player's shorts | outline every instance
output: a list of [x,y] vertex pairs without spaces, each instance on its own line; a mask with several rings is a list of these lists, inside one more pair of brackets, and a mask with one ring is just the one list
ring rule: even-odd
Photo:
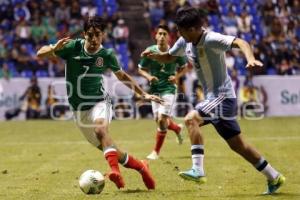
[[152,108],[153,114],[155,118],[158,117],[159,114],[163,114],[168,116],[172,116],[172,112],[174,104],[176,100],[176,96],[173,94],[166,94],[161,96],[161,97],[164,101],[164,105],[157,103],[152,101],[151,104],[152,104]]
[[206,100],[196,105],[196,109],[204,121],[204,125],[211,123],[215,128],[221,137],[222,137],[226,140],[227,140],[241,133],[240,127],[236,119],[238,107],[237,104],[237,99],[235,98],[226,98],[223,96],[218,96],[220,97],[210,100]]
[[97,147],[99,147],[101,144],[96,136],[95,132],[94,131],[95,126],[94,122],[98,119],[104,119],[109,123],[111,122],[113,113],[112,108],[112,106],[110,100],[106,100],[108,101],[102,101],[96,104],[95,106],[88,110],[82,111],[74,111],[74,117],[77,125],[80,130],[87,140],[93,145]]

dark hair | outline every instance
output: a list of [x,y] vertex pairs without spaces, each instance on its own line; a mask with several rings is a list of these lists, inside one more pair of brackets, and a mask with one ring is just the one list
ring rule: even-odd
[[200,11],[195,8],[186,6],[179,9],[177,11],[175,19],[175,22],[178,27],[184,28],[188,28],[193,27],[198,28],[202,27],[204,19],[200,12]]
[[157,27],[157,31],[159,28],[164,30],[168,32],[169,34],[170,30],[169,27],[167,25],[163,24],[159,24]]
[[88,18],[84,23],[84,32],[87,32],[92,26],[95,30],[95,28],[101,29],[99,30],[104,31],[106,27],[106,23],[104,19],[102,17],[95,15],[97,16],[88,17]]

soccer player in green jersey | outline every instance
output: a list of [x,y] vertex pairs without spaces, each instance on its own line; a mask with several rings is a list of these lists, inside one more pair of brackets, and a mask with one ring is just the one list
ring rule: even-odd
[[146,161],[141,161],[124,152],[117,147],[108,133],[108,126],[112,118],[112,108],[108,96],[103,87],[103,73],[110,69],[113,71],[117,78],[128,86],[132,86],[134,91],[145,99],[150,101],[154,101],[159,103],[163,101],[158,97],[144,92],[128,74],[121,70],[113,50],[103,48],[101,44],[105,33],[106,24],[102,18],[98,16],[94,16],[87,19],[84,24],[84,39],[78,39],[72,40],[68,38],[63,38],[53,45],[44,46],[38,50],[37,55],[39,58],[56,56],[60,57],[66,61],[66,76],[68,99],[74,113],[76,123],[83,134],[90,143],[102,151],[112,171],[108,173],[108,178],[115,183],[118,188],[123,188],[125,184],[120,172],[119,163],[128,168],[134,169],[140,173],[145,184],[148,189],[155,189],[155,182],[150,172]]
[[[183,128],[183,124],[177,124],[171,119],[173,106],[175,102],[176,98],[176,86],[175,81],[187,71],[186,63],[188,63],[184,57],[179,57],[171,63],[166,64],[160,63],[154,60],[145,57],[140,60],[139,67],[139,73],[147,79],[150,83],[150,93],[160,95],[164,101],[163,105],[152,101],[152,108],[155,120],[157,123],[156,143],[154,148],[152,152],[146,158],[153,160],[158,159],[161,147],[162,147],[168,129],[173,130],[176,134],[178,143],[182,144],[183,139],[181,133]],[[167,25],[159,25],[156,32],[155,37],[157,45],[150,46],[146,49],[152,52],[167,52],[169,48],[169,29]],[[176,74],[176,70],[177,66],[181,68],[180,72]]]

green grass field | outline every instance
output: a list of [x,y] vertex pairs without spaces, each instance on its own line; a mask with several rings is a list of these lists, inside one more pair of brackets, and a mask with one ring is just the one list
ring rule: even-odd
[[[242,120],[241,125],[244,135],[250,143],[254,144],[270,163],[282,172],[286,176],[287,182],[276,195],[270,196],[260,195],[265,189],[265,178],[249,164],[230,150],[222,139],[216,134],[210,125],[203,129],[206,138],[205,151],[205,168],[208,180],[206,184],[200,186],[190,182],[181,180],[177,175],[178,171],[187,169],[191,166],[190,151],[190,142],[186,136],[182,146],[176,145],[175,136],[171,131],[168,135],[161,153],[161,159],[150,163],[150,167],[157,183],[157,189],[153,191],[147,191],[143,184],[140,175],[134,171],[122,168],[122,172],[126,182],[125,190],[117,190],[113,183],[107,181],[103,192],[99,195],[88,196],[82,193],[78,186],[78,178],[82,172],[88,169],[96,169],[104,173],[109,170],[102,153],[88,143],[83,137],[73,122],[43,121],[17,122],[0,122],[0,200],[16,199],[20,200],[27,199],[35,200],[46,199],[60,199],[64,200],[91,199],[129,200],[142,199],[170,199],[179,200],[194,199],[205,200],[209,199],[214,200],[218,199],[239,200],[268,199],[285,200],[300,200],[300,130],[300,118],[272,118],[258,121],[250,121]],[[118,146],[142,160],[151,150],[154,143],[154,122],[150,120],[138,120],[136,121],[113,121],[110,128],[111,133]]]

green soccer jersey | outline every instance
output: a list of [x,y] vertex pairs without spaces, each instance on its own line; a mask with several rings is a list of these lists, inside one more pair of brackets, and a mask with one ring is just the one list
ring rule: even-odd
[[[164,94],[175,94],[176,90],[176,85],[168,81],[169,77],[175,75],[177,66],[178,67],[182,67],[187,62],[185,58],[183,57],[178,57],[175,61],[166,64],[160,63],[151,59],[147,58],[142,58],[139,64],[140,69],[145,69],[153,76],[157,77],[158,81],[151,83],[150,88],[150,93],[163,95]],[[153,52],[160,52],[157,45],[153,45],[147,48],[147,49]]]
[[66,61],[66,76],[67,86],[68,100],[71,105],[73,110],[85,110],[89,109],[94,106],[98,102],[103,100],[108,94],[104,91],[103,82],[103,75],[106,70],[110,69],[114,72],[121,70],[113,50],[101,48],[97,53],[93,54],[87,53],[84,49],[84,39],[77,39],[69,42],[66,46],[59,50],[55,52],[56,55],[62,58]]

